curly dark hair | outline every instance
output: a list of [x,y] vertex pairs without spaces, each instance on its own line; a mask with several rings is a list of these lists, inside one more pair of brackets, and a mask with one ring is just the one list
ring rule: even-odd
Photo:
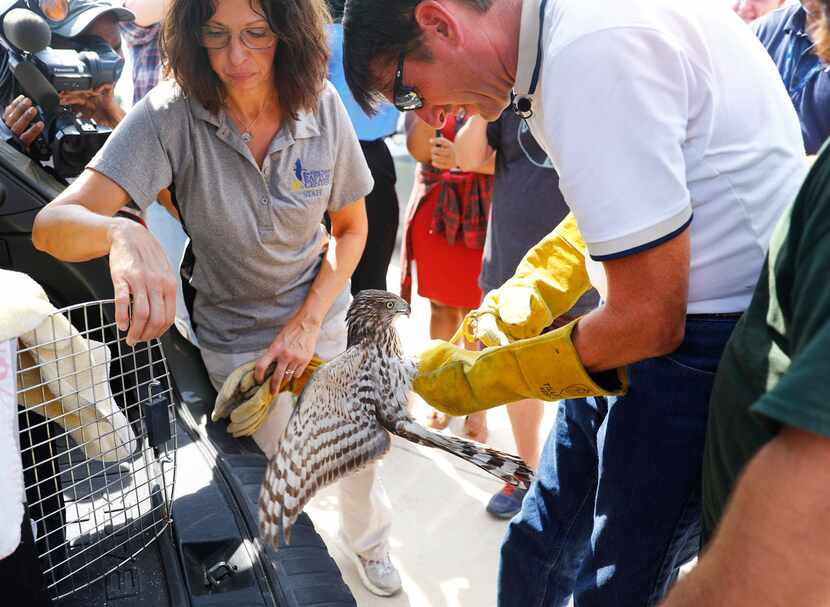
[[[378,75],[371,69],[383,65],[391,65],[402,52],[422,61],[430,61],[431,55],[422,44],[422,33],[414,17],[415,8],[423,0],[347,0],[343,19],[344,37],[344,71],[348,85],[355,99],[367,113],[372,114],[375,108],[383,99],[382,91],[389,83],[380,82]],[[482,12],[488,11],[494,0],[458,0]]]
[[[329,54],[326,27],[330,20],[326,0],[249,0],[251,8],[267,20],[272,31],[277,34],[278,40],[274,63],[274,83],[279,96],[280,107],[283,113],[296,120],[300,111],[315,111],[326,79]],[[201,46],[200,37],[201,27],[215,14],[216,0],[172,0],[162,24],[161,33],[161,48],[165,76],[173,78],[184,93],[200,102],[208,111],[216,113],[224,103],[226,92],[222,83],[211,67],[206,49]]]

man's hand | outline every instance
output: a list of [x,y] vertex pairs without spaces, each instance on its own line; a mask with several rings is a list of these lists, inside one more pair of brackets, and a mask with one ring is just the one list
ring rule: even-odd
[[4,123],[12,132],[15,136],[27,149],[43,131],[44,127],[44,123],[40,121],[33,122],[37,116],[37,111],[30,99],[21,95],[16,98],[6,107],[2,117]]
[[469,341],[479,341],[488,347],[506,345],[514,341],[502,328],[495,313],[489,312],[483,312],[475,315],[469,314],[464,320],[464,336]]

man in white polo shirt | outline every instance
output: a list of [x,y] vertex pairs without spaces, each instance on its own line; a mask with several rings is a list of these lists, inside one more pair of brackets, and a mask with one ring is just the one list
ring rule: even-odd
[[[674,579],[679,566],[696,554],[699,534],[701,457],[712,377],[736,319],[748,305],[776,219],[794,198],[806,169],[799,123],[773,64],[752,34],[724,2],[706,0],[350,0],[344,21],[346,75],[356,99],[366,107],[382,96],[437,127],[456,105],[494,121],[510,99],[559,171],[561,189],[587,244],[591,277],[606,303],[568,327],[477,354],[436,343],[423,355],[415,389],[433,404],[456,412],[491,407],[508,397],[598,395],[560,401],[557,424],[542,455],[537,479],[508,530],[502,549],[499,606],[564,605],[573,593],[576,605],[656,605]],[[579,259],[579,239],[562,230],[526,257],[515,277],[495,293],[500,304],[478,311],[498,316],[497,325],[513,338],[539,334],[539,309],[555,317],[572,301],[575,266],[552,259]],[[507,317],[501,303],[525,299],[525,318]],[[601,396],[623,392],[612,372],[620,378],[626,365],[630,388],[622,397]]]

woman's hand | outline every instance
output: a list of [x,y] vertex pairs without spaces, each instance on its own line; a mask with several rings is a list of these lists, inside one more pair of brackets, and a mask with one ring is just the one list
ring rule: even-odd
[[256,365],[255,378],[258,383],[264,382],[264,374],[272,362],[276,362],[276,367],[271,379],[271,393],[276,394],[285,376],[289,377],[296,377],[302,374],[314,354],[321,328],[320,324],[307,318],[293,317],[278,334],[268,349],[259,359]]
[[435,167],[442,170],[449,170],[457,167],[454,147],[453,142],[443,137],[430,138],[431,152],[431,164]]
[[[128,219],[115,218],[109,233],[111,242],[109,256],[110,269],[113,282],[115,298],[115,315],[117,327],[122,331],[128,330],[126,341],[129,346],[145,341],[161,336],[175,320],[176,306],[176,280],[160,243],[143,225]],[[133,305],[130,311],[130,299]]]

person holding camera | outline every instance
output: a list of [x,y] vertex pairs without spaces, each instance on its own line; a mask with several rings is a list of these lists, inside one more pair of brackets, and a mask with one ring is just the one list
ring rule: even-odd
[[[57,49],[65,48],[76,49],[88,39],[97,38],[109,45],[119,56],[123,56],[119,23],[132,21],[135,17],[131,11],[107,1],[95,0],[70,0],[68,16],[60,22],[48,22],[52,32],[51,47]],[[61,104],[70,107],[72,111],[86,119],[91,119],[103,126],[114,128],[125,115],[114,95],[114,82],[101,85],[91,90],[61,91],[59,95]],[[45,126],[31,98],[21,94],[14,97],[2,111],[2,120],[24,151],[28,151],[37,138],[43,133]]]

